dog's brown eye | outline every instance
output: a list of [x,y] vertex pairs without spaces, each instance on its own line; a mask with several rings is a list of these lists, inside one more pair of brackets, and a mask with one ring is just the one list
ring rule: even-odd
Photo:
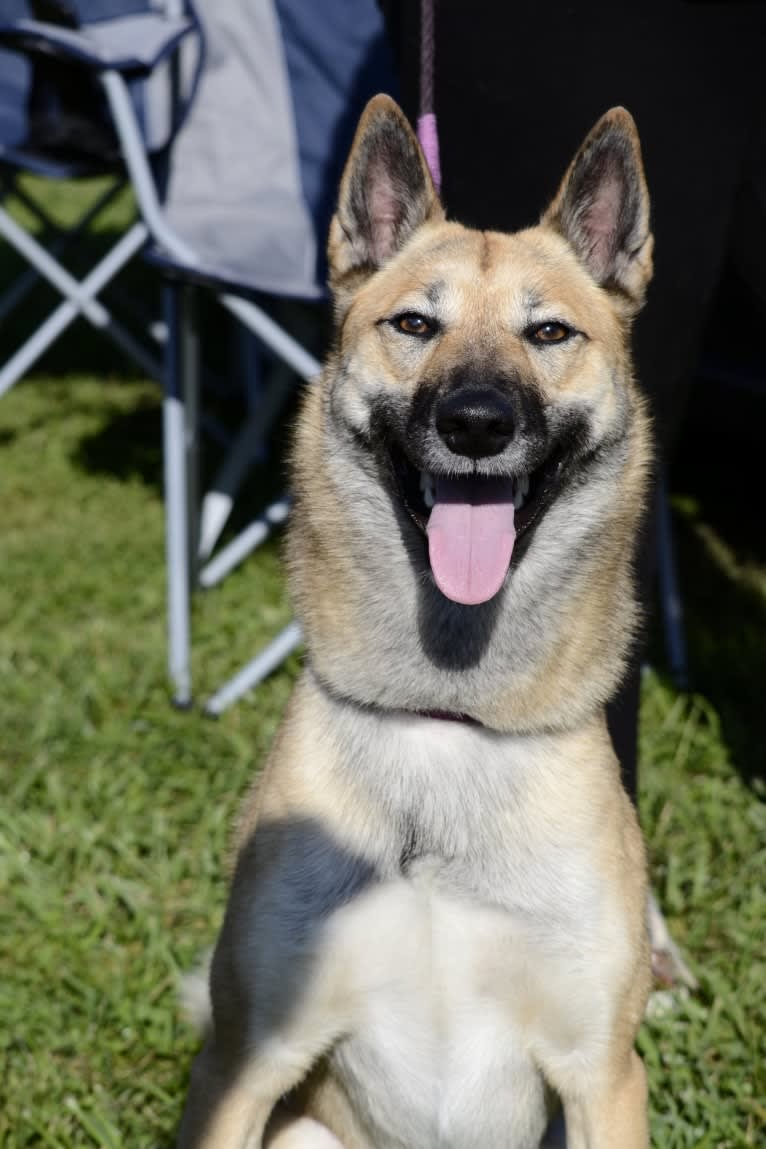
[[418,313],[405,313],[394,317],[393,323],[397,329],[409,335],[424,336],[432,334],[435,328],[434,323]]
[[573,334],[572,330],[563,323],[553,321],[548,322],[529,328],[525,334],[532,342],[541,343],[559,343],[565,341]]

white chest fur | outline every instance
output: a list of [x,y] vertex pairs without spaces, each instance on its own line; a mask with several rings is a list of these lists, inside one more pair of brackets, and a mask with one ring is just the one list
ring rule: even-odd
[[625,929],[594,856],[598,833],[581,824],[585,806],[575,798],[578,784],[565,772],[577,764],[560,760],[561,740],[541,739],[510,739],[455,722],[348,712],[332,722],[335,761],[370,798],[382,839],[390,826],[406,827],[407,847],[397,868],[332,916],[327,947],[342,968],[351,1024],[333,1057],[336,1069],[381,1148],[470,1149],[495,1145],[520,1149],[538,1145],[546,1122],[543,1070],[578,1073],[601,1055],[613,1018],[601,986],[612,983],[606,967],[625,959]]
[[[355,923],[344,923],[356,936],[356,944],[365,939],[358,956],[364,963],[363,986],[355,978],[350,993],[360,992],[357,1022],[349,1038],[337,1047],[334,1060],[346,1087],[373,1134],[376,1147],[421,1146],[425,1149],[459,1149],[508,1144],[509,1128],[514,1128],[514,1146],[537,1146],[546,1121],[542,1083],[527,1046],[523,1018],[516,1017],[507,992],[520,973],[507,962],[509,932],[498,911],[474,910],[425,891],[415,882],[392,884],[371,895],[368,906],[354,908]],[[348,953],[349,932],[340,949]]]

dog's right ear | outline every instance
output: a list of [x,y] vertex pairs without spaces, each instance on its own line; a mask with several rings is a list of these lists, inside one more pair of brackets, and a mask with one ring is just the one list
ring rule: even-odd
[[443,213],[424,157],[414,132],[399,106],[387,95],[377,95],[369,102],[359,123],[341,183],[337,210],[332,222],[328,248],[331,286],[335,292],[350,273],[356,286],[359,276],[366,277],[386,263],[426,220],[443,218]]

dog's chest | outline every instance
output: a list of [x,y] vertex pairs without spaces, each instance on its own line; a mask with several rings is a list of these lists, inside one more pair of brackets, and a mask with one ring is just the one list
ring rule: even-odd
[[357,906],[354,933],[366,943],[356,954],[354,989],[360,989],[353,1032],[335,1051],[335,1067],[379,1149],[416,1145],[425,1149],[465,1149],[501,1145],[519,1149],[538,1145],[546,1123],[544,1084],[535,1058],[540,1049],[557,1048],[567,1057],[594,1020],[578,1003],[588,996],[566,973],[567,962],[558,960],[558,946],[539,942],[539,925],[502,910],[475,906],[440,889],[446,878],[436,859],[425,859],[413,868],[411,879],[384,886],[370,896],[368,907]]
[[522,779],[536,770],[533,748],[509,762],[506,742],[460,724],[406,720],[347,743],[357,752],[348,757],[371,791],[384,787],[387,824],[402,828],[398,871],[386,873],[335,915],[326,941],[349,1009],[348,1036],[334,1049],[333,1066],[377,1149],[470,1149],[495,1145],[516,1149],[538,1146],[546,1123],[542,1066],[566,1073],[567,1063],[583,1065],[607,1037],[611,1020],[602,985],[608,984],[607,966],[623,949],[623,924],[613,920],[588,848],[540,829],[530,803],[540,799]]

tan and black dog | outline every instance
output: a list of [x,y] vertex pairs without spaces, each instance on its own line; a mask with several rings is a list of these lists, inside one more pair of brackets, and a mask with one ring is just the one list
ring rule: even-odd
[[644,1149],[648,1144],[645,1076],[633,1045],[650,986],[645,863],[640,833],[607,734],[603,709],[620,679],[637,621],[631,566],[650,456],[647,417],[630,372],[629,329],[652,272],[648,201],[634,121],[622,108],[609,111],[589,134],[539,225],[513,235],[473,231],[445,219],[415,137],[395,103],[377,96],[364,113],[343,180],[329,246],[337,334],[322,380],[306,396],[294,447],[295,509],[289,534],[289,578],[307,639],[307,662],[271,756],[243,812],[229,906],[211,967],[211,1033],[195,1065],[181,1133],[182,1149],[530,1149],[542,1143],[554,1094],[563,1103],[569,1149]]

